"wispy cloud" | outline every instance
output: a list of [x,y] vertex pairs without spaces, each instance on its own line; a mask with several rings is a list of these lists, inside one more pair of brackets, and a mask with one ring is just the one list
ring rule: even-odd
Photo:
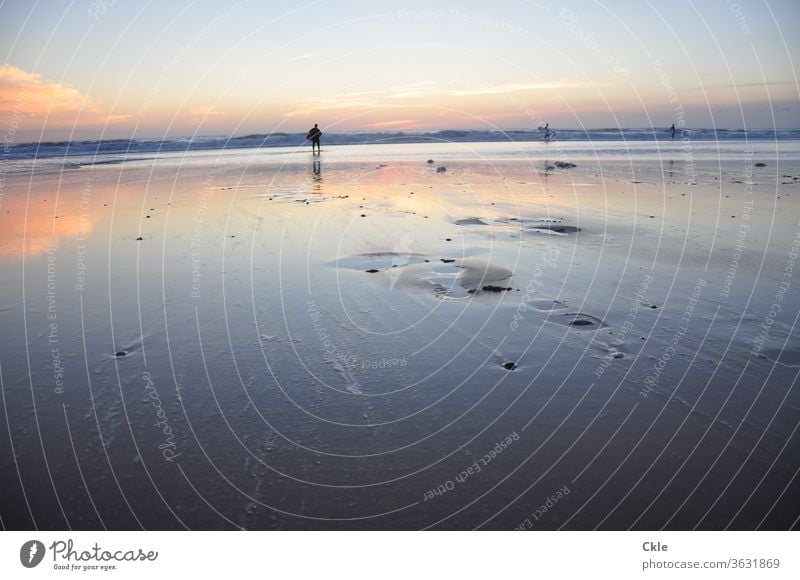
[[365,125],[366,127],[375,128],[381,128],[403,126],[415,126],[419,124],[418,120],[412,119],[403,119],[401,120],[396,120],[381,122],[377,122]]
[[753,89],[771,89],[769,90],[783,89],[796,90],[797,86],[796,82],[785,81],[780,82],[745,83],[731,83],[711,85],[706,85],[705,89],[728,89],[732,88],[741,89]]
[[599,84],[567,79],[563,80],[499,84],[488,84],[472,87],[463,87],[457,88],[437,86],[435,81],[421,82],[375,90],[367,90],[325,95],[301,100],[298,107],[289,114],[294,115],[318,111],[354,109],[367,110],[396,108],[436,98],[443,99],[478,96],[505,95],[516,92],[535,91],[555,91],[567,89],[576,89],[603,86]]
[[450,95],[457,96],[490,95],[505,94],[523,91],[556,90],[578,88],[586,88],[599,86],[598,84],[567,80],[554,81],[502,84],[483,85],[476,87],[450,91]]
[[0,66],[0,126],[18,125],[21,131],[39,131],[45,123],[49,127],[93,126],[130,119],[130,115],[115,115],[99,102],[87,96],[82,95],[77,89],[60,84],[46,81],[38,74],[30,73],[11,65]]
[[221,117],[226,115],[225,111],[218,110],[211,106],[197,106],[192,108],[189,112],[190,116],[196,118],[201,119],[215,117]]
[[325,95],[320,97],[312,97],[300,100],[296,108],[287,114],[291,116],[316,111],[327,111],[357,109],[373,109],[392,108],[392,104],[386,102],[386,91],[370,90]]
[[306,53],[308,54],[304,54],[288,58],[286,62],[291,62],[295,61],[308,59],[317,56],[317,54],[315,53]]

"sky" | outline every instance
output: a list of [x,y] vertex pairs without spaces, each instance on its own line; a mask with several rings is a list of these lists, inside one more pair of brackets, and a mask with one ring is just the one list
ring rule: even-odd
[[300,0],[296,2],[255,1],[0,0],[0,129],[10,141],[246,134],[305,131],[316,122],[327,131],[529,128],[547,123],[558,128],[681,126],[731,128],[800,128],[800,94],[793,56],[800,56],[800,37],[794,30],[800,20],[800,3],[792,0],[760,1],[643,0],[536,2],[523,0],[442,2],[433,0],[373,1]]

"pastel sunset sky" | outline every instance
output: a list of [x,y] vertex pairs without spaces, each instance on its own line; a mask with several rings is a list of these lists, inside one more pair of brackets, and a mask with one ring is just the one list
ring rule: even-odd
[[256,2],[77,0],[73,2],[13,0],[0,3],[0,130],[14,129],[15,140],[138,137],[303,131],[316,121],[329,130],[415,130],[457,128],[527,128],[548,122],[556,128],[666,126],[676,121],[676,108],[682,108],[688,126],[732,128],[800,128],[800,96],[793,56],[800,55],[799,4],[793,1],[761,2],[639,1],[493,2],[461,0],[457,2],[355,1]]

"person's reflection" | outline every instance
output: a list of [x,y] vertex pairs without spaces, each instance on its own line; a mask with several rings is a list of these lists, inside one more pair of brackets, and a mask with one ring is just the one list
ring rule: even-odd
[[674,183],[674,159],[670,159],[669,164],[669,168],[667,172],[668,180],[669,178],[670,183]]
[[544,169],[543,173],[544,177],[544,181],[547,182],[548,177],[550,173],[555,167],[552,165],[545,159],[544,162]]
[[312,169],[312,179],[314,183],[314,193],[321,193],[323,180],[322,176],[321,167],[321,160],[317,158],[313,160]]

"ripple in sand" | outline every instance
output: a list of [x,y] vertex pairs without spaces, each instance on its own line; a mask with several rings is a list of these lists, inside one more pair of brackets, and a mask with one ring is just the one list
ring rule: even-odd
[[466,218],[460,219],[455,221],[455,224],[461,226],[466,226],[470,225],[483,226],[490,225],[481,219],[482,218],[473,217],[471,218]]
[[507,282],[511,278],[512,272],[505,268],[488,263],[472,261],[462,263],[462,269],[458,279],[459,284],[467,290],[476,290],[488,285],[503,286],[508,285],[500,283]]
[[761,352],[761,356],[773,362],[789,367],[796,368],[800,368],[800,351],[785,349],[766,349]]
[[526,302],[527,306],[536,311],[543,312],[549,312],[566,309],[566,305],[557,300],[547,299],[534,299]]
[[367,271],[374,270],[381,270],[409,265],[425,263],[425,255],[414,253],[382,252],[375,252],[343,257],[333,263],[338,267],[350,269]]
[[527,228],[525,231],[529,232],[546,234],[551,235],[567,235],[581,231],[581,228],[574,226],[555,224],[540,224]]
[[581,228],[570,225],[565,225],[562,218],[542,217],[511,217],[495,220],[499,223],[517,224],[521,232],[537,233],[553,235],[567,235],[580,232]]
[[[432,288],[435,296],[442,299],[467,299],[483,292],[481,288],[503,284],[504,290],[512,274],[510,270],[483,262],[469,260],[458,265],[451,263],[426,263],[424,268],[415,269],[416,280],[414,286]],[[494,294],[492,291],[485,294]]]
[[591,315],[583,313],[565,313],[561,316],[552,316],[548,317],[549,321],[568,326],[577,331],[586,330],[593,331],[607,326],[601,319]]
[[376,252],[344,257],[332,263],[338,267],[366,272],[372,275],[384,273],[376,278],[387,281],[391,290],[397,289],[401,287],[426,289],[439,298],[458,299],[469,298],[477,294],[494,294],[493,288],[500,288],[506,292],[510,287],[508,283],[512,275],[511,270],[475,259],[460,259],[461,263],[457,264],[455,258],[440,258],[437,262],[422,254],[389,252]]
[[440,298],[466,298],[468,295],[467,291],[458,281],[463,269],[462,266],[449,263],[435,264],[431,263],[430,267],[421,273],[417,281],[417,286],[433,286],[433,290],[435,295]]

